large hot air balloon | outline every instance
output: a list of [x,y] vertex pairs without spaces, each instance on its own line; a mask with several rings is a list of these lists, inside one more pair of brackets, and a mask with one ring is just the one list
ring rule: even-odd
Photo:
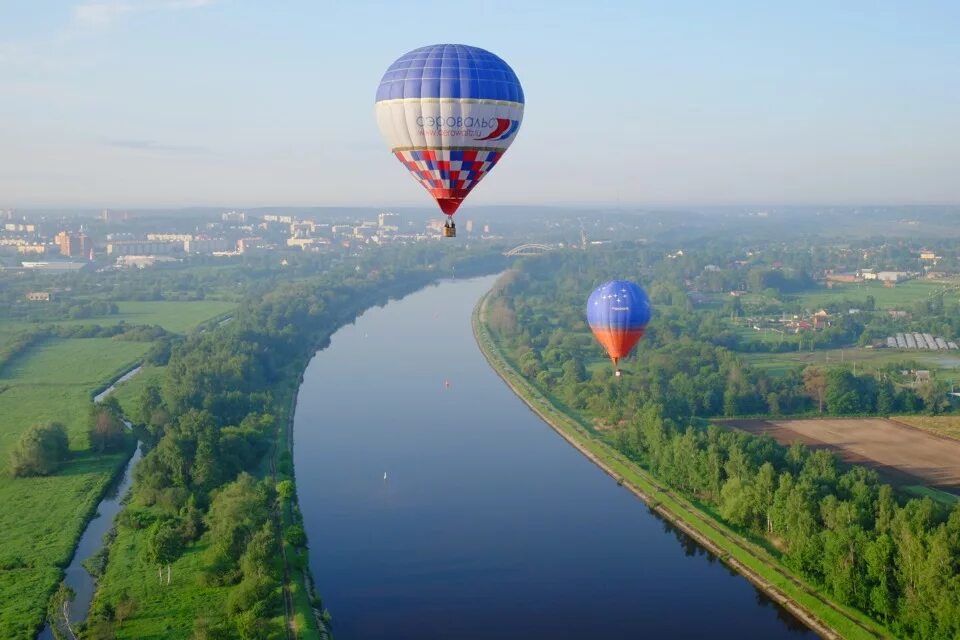
[[447,218],[443,236],[456,236],[452,216],[469,193],[497,163],[515,138],[523,117],[524,94],[517,76],[507,63],[492,53],[476,47],[454,44],[438,44],[413,50],[396,60],[384,74],[376,94],[376,115],[378,124],[388,146],[397,158],[435,199]]
[[606,350],[616,368],[616,375],[620,376],[621,372],[618,366],[618,360],[627,355],[637,342],[643,335],[645,327],[651,318],[652,310],[650,302],[644,290],[636,284],[625,280],[613,280],[600,286],[590,295],[587,305],[587,320],[596,338]]

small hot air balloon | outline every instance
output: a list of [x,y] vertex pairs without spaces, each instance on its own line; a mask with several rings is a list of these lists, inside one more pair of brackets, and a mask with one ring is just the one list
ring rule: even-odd
[[596,338],[606,350],[616,368],[616,375],[620,376],[621,372],[618,366],[618,360],[627,355],[642,336],[652,313],[652,308],[646,293],[637,284],[623,280],[613,280],[600,286],[590,295],[587,306],[587,320]]
[[434,198],[447,218],[443,236],[456,236],[452,216],[469,193],[497,163],[514,140],[523,118],[524,94],[517,76],[507,63],[492,53],[476,47],[454,44],[439,44],[416,49],[398,58],[384,74],[376,94],[376,117],[381,132],[389,148],[397,158]]

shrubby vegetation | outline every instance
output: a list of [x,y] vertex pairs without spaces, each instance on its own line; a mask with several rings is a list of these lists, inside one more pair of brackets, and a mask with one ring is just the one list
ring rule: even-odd
[[[699,416],[805,413],[821,410],[841,414],[947,409],[940,390],[902,388],[870,375],[856,375],[844,368],[794,370],[780,379],[744,367],[735,353],[718,344],[722,330],[714,313],[692,311],[679,290],[650,276],[662,267],[643,248],[598,253],[554,254],[526,262],[499,282],[489,305],[489,325],[519,371],[558,404],[583,417],[595,432],[664,482],[744,534],[761,542],[782,562],[844,604],[859,608],[907,638],[960,638],[960,505],[949,510],[928,498],[905,500],[873,472],[861,467],[842,468],[831,452],[810,451],[799,443],[786,449],[769,438],[704,425]],[[614,382],[610,365],[595,366],[602,356],[583,320],[584,301],[593,286],[615,275],[647,282],[652,297],[661,303],[635,358],[624,364],[624,377]]]
[[53,473],[69,456],[69,443],[66,429],[61,423],[53,423],[33,426],[23,433],[16,447],[12,452],[10,467],[11,473],[14,477],[43,476]]

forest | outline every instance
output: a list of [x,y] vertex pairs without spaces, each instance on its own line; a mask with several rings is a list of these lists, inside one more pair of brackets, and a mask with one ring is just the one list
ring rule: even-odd
[[[701,418],[719,416],[832,413],[841,415],[920,411],[935,413],[951,409],[938,390],[908,388],[842,367],[796,369],[779,378],[748,368],[734,351],[722,345],[719,310],[694,310],[677,284],[676,262],[663,261],[655,250],[641,246],[622,246],[605,251],[557,253],[525,261],[500,279],[489,301],[488,325],[520,373],[565,410],[581,417],[596,437],[605,440],[668,485],[749,538],[760,542],[787,566],[839,602],[860,609],[905,638],[960,638],[960,506],[949,508],[928,498],[907,499],[868,468],[841,465],[832,453],[795,444],[784,448],[771,439],[721,428]],[[624,376],[617,380],[584,322],[584,302],[594,286],[615,276],[645,283],[655,304],[655,315],[634,355],[623,364]]]

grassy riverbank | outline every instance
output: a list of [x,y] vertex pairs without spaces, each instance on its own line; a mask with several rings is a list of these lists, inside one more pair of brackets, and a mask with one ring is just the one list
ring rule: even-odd
[[719,557],[724,563],[745,577],[823,637],[832,638],[865,639],[894,637],[891,633],[858,611],[834,603],[820,595],[815,588],[796,577],[778,562],[768,549],[744,537],[715,518],[710,511],[666,488],[644,469],[618,452],[578,416],[570,412],[524,379],[516,363],[512,362],[497,343],[494,334],[487,328],[486,295],[474,310],[473,323],[477,343],[491,365],[511,388],[546,422],[587,457],[640,498],[662,517],[682,530]]
[[[102,318],[43,323],[49,331],[16,350],[0,366],[0,558],[0,637],[6,639],[32,638],[43,623],[49,600],[70,561],[79,538],[115,476],[120,473],[130,452],[99,454],[90,450],[87,436],[88,414],[93,395],[143,359],[154,343],[113,337],[82,337],[81,326],[115,326],[122,322],[131,328],[141,323],[159,324],[169,331],[189,331],[199,324],[223,315],[236,307],[235,303],[211,302],[119,302],[120,313]],[[70,443],[71,458],[50,476],[14,478],[7,471],[8,460],[22,433],[31,425],[58,421],[66,427]],[[27,332],[37,330],[38,324],[2,318],[0,322],[0,352]],[[137,376],[127,384],[140,386]]]
[[5,472],[0,475],[0,612],[0,638],[31,638],[43,619],[49,597],[56,587],[73,553],[74,547],[101,497],[128,457],[127,453],[100,455],[89,451],[86,434],[86,422],[92,394],[114,379],[147,351],[149,344],[100,338],[82,339],[50,339],[33,346],[10,362],[0,373],[0,461],[5,466],[21,434],[32,424],[58,421],[66,426],[70,440],[71,458],[53,475],[42,477],[14,478]]

